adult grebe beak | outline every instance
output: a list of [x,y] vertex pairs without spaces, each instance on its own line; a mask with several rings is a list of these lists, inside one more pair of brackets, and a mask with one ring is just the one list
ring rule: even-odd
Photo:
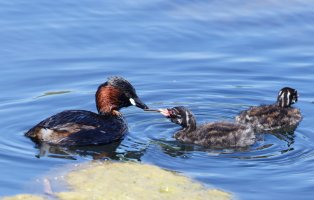
[[129,99],[131,104],[142,109],[149,109],[149,107],[145,104],[137,97],[135,98],[131,98]]
[[173,117],[173,113],[171,109],[144,109],[144,111],[153,112],[158,112],[165,116],[165,117],[169,118]]

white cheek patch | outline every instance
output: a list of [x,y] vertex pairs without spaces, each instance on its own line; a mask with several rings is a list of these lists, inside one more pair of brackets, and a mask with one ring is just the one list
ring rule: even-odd
[[136,106],[136,103],[134,99],[132,98],[129,99],[129,100],[132,105]]

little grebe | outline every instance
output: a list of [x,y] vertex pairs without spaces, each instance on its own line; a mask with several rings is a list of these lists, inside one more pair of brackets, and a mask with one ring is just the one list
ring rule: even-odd
[[123,107],[127,107],[133,105],[143,109],[149,108],[139,99],[133,86],[126,80],[120,77],[113,77],[108,79],[108,81],[100,85],[95,95],[98,114],[93,112],[82,110],[67,110],[54,115],[42,121],[28,131],[25,135],[37,143],[45,142],[51,144],[66,146],[78,146],[104,144],[116,141],[122,138],[126,133],[128,129],[123,117],[118,111]]
[[207,123],[196,127],[196,122],[195,118],[189,109],[180,105],[179,107],[170,108],[166,109],[159,109],[160,112],[174,123],[181,125],[183,129],[175,133],[174,137],[178,140],[183,142],[196,144],[212,148],[239,148],[248,146],[254,144],[256,140],[256,137],[251,127],[242,124],[238,124],[229,122],[217,122]]
[[287,87],[283,87],[279,92],[276,103],[271,105],[267,105],[255,106],[251,107],[247,110],[243,111],[235,118],[236,122],[249,125],[253,127],[256,132],[263,132],[279,130],[288,130],[295,129],[301,120],[302,116],[300,110],[296,108],[291,107],[292,104],[296,103],[298,99],[298,95],[297,90]]

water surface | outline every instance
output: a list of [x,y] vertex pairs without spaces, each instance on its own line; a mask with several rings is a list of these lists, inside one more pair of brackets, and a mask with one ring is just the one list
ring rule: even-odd
[[[28,192],[37,192],[42,189],[33,189],[28,185],[53,170],[64,166],[106,157],[117,160],[137,160],[181,173],[197,180],[210,187],[216,187],[230,192],[240,199],[312,199],[314,188],[314,141],[313,111],[314,93],[312,87],[314,83],[314,24],[314,1],[297,0],[281,1],[270,0],[245,2],[236,0],[218,1],[167,1],[163,0],[143,1],[66,1],[25,1],[0,2],[0,62],[1,68],[0,95],[0,196]],[[294,87],[300,92],[299,102],[294,106],[301,109],[304,118],[294,133],[279,136],[266,134],[253,146],[243,151],[223,150],[212,150],[176,142],[171,135],[180,128],[155,113],[145,113],[140,109],[132,107],[121,110],[128,121],[130,132],[122,142],[95,148],[69,149],[58,149],[47,146],[40,149],[22,134],[44,118],[66,109],[82,109],[95,111],[94,94],[97,86],[113,75],[120,75],[132,82],[143,101],[151,107],[168,107],[178,105],[188,106],[196,116],[198,123],[222,120],[231,121],[237,113],[253,105],[274,103],[279,88],[286,86]]]

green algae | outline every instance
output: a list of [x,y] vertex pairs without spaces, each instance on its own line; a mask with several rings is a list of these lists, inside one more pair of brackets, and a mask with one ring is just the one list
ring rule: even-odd
[[63,94],[70,93],[71,91],[66,90],[64,91],[55,91],[47,92],[43,94],[36,97],[34,98],[39,98],[49,96]]
[[[131,162],[96,162],[98,163],[84,164],[70,172],[65,177],[65,181],[68,186],[67,191],[59,192],[53,192],[54,188],[50,188],[50,182],[48,190],[51,191],[47,199],[74,200],[136,200],[140,199],[147,200],[161,200],[165,199],[178,200],[226,200],[231,199],[231,194],[215,189],[208,189],[201,184],[193,181],[191,179],[170,171],[164,170],[156,166]],[[2,200],[42,200],[46,198],[40,196],[26,195],[23,194],[11,197],[6,197]]]
[[183,200],[187,199],[200,200],[208,199],[219,200],[226,200],[231,198],[229,194],[218,190],[205,188],[203,185],[192,181],[188,178],[160,168],[155,166],[128,162],[129,163],[116,163],[108,162],[106,163],[89,165],[88,167],[69,173],[66,178],[69,185],[73,190],[69,192],[62,192],[57,194],[58,197],[63,200],[69,200],[92,199],[99,200],[103,199],[126,200],[149,199],[152,200],[162,199]]

